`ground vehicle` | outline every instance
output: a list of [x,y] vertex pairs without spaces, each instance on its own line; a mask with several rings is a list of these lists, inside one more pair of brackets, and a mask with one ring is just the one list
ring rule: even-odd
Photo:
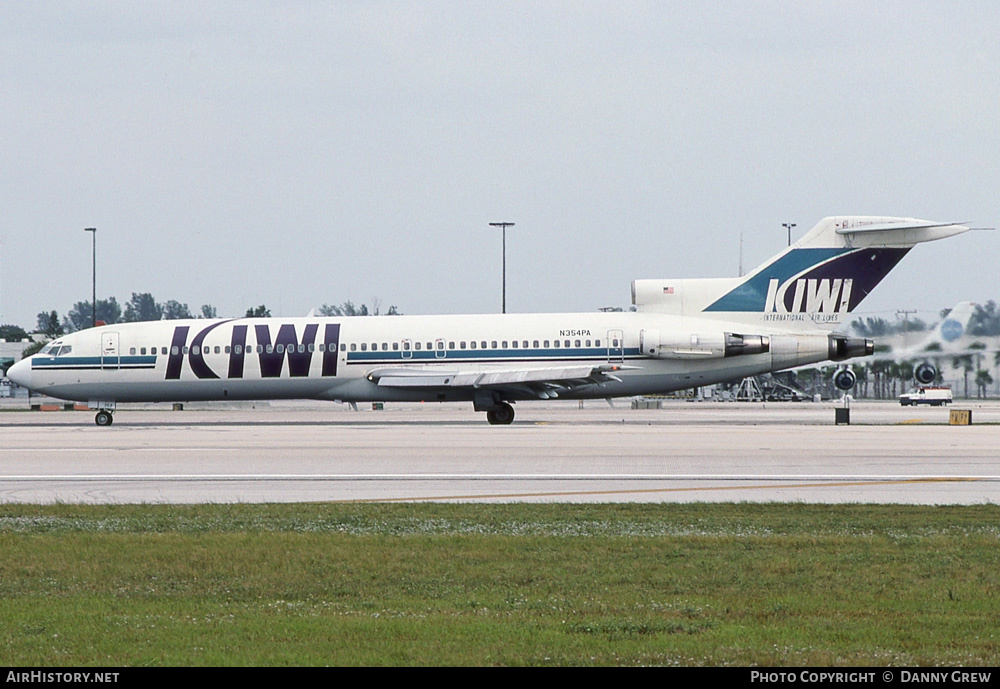
[[901,406],[915,406],[921,404],[925,404],[935,406],[939,406],[951,403],[953,399],[951,388],[945,387],[919,387],[910,392],[900,395],[900,402]]

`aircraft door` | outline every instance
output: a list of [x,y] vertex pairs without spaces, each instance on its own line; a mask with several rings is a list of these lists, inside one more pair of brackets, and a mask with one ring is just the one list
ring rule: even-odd
[[619,330],[609,330],[607,333],[608,363],[622,363],[624,358],[624,350],[623,331]]
[[101,347],[101,369],[118,369],[120,364],[119,345],[119,333],[115,332],[107,332],[102,334]]
[[447,357],[447,351],[444,339],[435,339],[435,359],[442,359]]
[[413,350],[412,349],[412,341],[409,339],[404,339],[400,342],[402,342],[401,358],[404,360],[412,359]]

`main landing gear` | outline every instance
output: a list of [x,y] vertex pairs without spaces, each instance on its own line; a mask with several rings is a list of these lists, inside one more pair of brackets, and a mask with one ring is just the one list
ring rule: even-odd
[[501,402],[494,408],[487,411],[487,420],[492,425],[507,425],[511,424],[515,416],[513,407],[509,404],[505,402]]
[[97,412],[95,419],[96,425],[104,427],[112,425],[113,421],[113,411],[102,409]]

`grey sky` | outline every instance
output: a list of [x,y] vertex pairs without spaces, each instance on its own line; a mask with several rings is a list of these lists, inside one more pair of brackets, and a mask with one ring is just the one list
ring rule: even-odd
[[[82,228],[98,226],[98,298],[143,292],[236,316],[262,302],[276,315],[300,315],[324,303],[383,301],[407,313],[492,312],[500,309],[500,238],[489,221],[516,221],[508,236],[508,311],[585,311],[629,302],[629,281],[641,277],[711,277],[737,274],[741,231],[748,270],[785,246],[784,222],[797,222],[796,238],[826,214],[884,214],[997,226],[1000,161],[1000,6],[994,2],[757,2],[751,3],[623,2],[15,2],[0,0],[0,320],[32,328],[39,310],[65,311],[90,296],[90,237]],[[890,315],[896,308],[921,309],[925,318],[961,300],[1000,299],[1000,232],[974,233],[917,248],[860,308]]]

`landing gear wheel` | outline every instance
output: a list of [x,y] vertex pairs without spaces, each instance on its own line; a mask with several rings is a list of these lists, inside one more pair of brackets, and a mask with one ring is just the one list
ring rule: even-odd
[[113,421],[113,417],[112,413],[106,410],[101,410],[96,413],[95,419],[95,423],[99,426],[108,426],[112,425]]
[[512,406],[507,403],[502,403],[494,409],[487,411],[487,420],[492,425],[508,425],[512,423],[515,414]]

